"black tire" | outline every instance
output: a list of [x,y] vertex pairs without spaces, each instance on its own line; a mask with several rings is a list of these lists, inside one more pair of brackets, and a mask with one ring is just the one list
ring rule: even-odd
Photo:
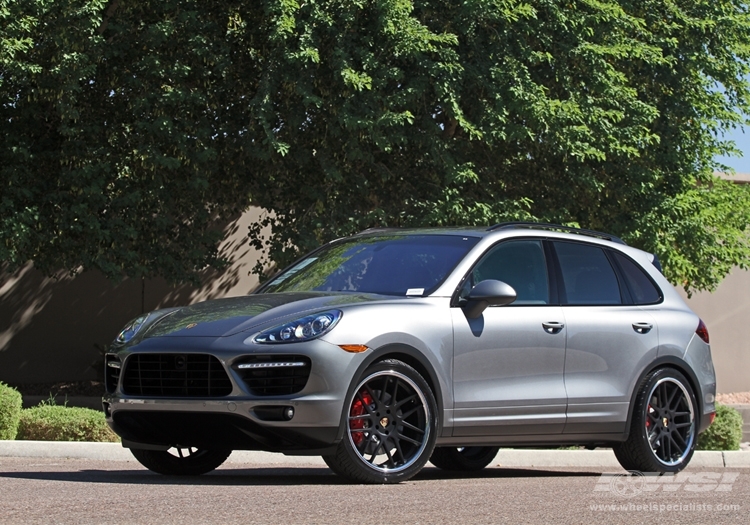
[[328,465],[336,474],[360,483],[396,483],[410,479],[422,469],[432,453],[437,435],[437,409],[434,397],[427,383],[415,369],[401,361],[390,359],[373,364],[365,371],[345,405],[344,411],[345,433],[334,454],[322,457]]
[[194,476],[204,474],[218,468],[229,456],[232,450],[210,450],[191,448],[180,448],[167,451],[153,450],[131,449],[131,453],[143,466],[156,473],[165,475],[188,476]]
[[482,470],[493,461],[499,451],[499,447],[474,446],[472,447],[436,447],[433,452],[430,461],[434,466],[444,470],[463,472],[469,472]]
[[626,470],[646,472],[676,473],[685,468],[692,457],[697,443],[697,404],[690,384],[683,374],[671,368],[661,368],[647,375],[639,388],[635,403],[629,435],[626,441],[613,447],[617,459]]

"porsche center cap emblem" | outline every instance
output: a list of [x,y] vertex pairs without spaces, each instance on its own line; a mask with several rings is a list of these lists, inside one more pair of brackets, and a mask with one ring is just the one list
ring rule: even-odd
[[186,329],[190,329],[195,327],[196,325],[197,327],[197,323],[191,323],[186,326]]
[[664,427],[668,427],[668,420],[665,416],[662,421]]

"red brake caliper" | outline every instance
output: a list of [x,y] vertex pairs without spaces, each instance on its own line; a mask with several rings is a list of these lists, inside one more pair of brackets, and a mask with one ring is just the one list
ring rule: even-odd
[[[373,399],[366,391],[362,391],[352,405],[350,412],[350,417],[355,417],[363,415],[367,412],[365,405],[373,405]],[[350,430],[358,430],[367,428],[367,419],[354,419],[350,421]],[[351,435],[353,441],[356,446],[359,446],[365,438],[364,432],[353,432]]]

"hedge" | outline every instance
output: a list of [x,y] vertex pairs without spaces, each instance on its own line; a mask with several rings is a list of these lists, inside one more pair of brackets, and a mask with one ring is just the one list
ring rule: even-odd
[[0,439],[5,440],[11,440],[15,439],[19,425],[19,421],[22,407],[22,396],[18,391],[2,382],[0,382]]
[[18,428],[17,440],[65,441],[118,442],[120,437],[113,433],[106,423],[103,412],[85,408],[43,404],[22,411]]
[[697,446],[698,450],[717,450],[722,451],[739,450],[742,437],[742,429],[743,421],[739,412],[734,408],[716,403],[716,417],[712,425],[704,432],[700,435]]

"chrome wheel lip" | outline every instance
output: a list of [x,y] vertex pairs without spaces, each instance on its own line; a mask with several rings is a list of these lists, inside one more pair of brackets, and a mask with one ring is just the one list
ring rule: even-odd
[[660,457],[655,447],[650,443],[650,430],[644,425],[644,429],[649,447],[656,460],[663,465],[672,467],[683,463],[691,451],[696,438],[695,427],[695,411],[690,394],[681,381],[671,377],[665,377],[657,381],[650,390],[647,398],[645,421],[649,420],[648,408],[650,405],[650,401],[659,386],[665,383],[672,383],[678,387],[687,403],[689,411],[690,425],[688,428],[688,438],[684,450],[680,456],[674,460],[666,461]]
[[363,386],[372,380],[379,377],[386,376],[396,377],[410,386],[418,397],[425,417],[425,427],[424,434],[419,449],[402,465],[392,468],[384,467],[370,462],[359,451],[356,444],[354,443],[353,434],[347,423],[347,432],[349,441],[354,452],[358,459],[370,468],[379,473],[384,474],[391,474],[403,471],[415,464],[423,454],[426,447],[430,439],[431,427],[431,416],[430,409],[425,396],[420,387],[410,378],[404,374],[393,370],[386,370],[373,373],[361,381],[354,390],[355,397],[351,400],[347,409],[347,422],[349,419],[349,412],[357,394]]

